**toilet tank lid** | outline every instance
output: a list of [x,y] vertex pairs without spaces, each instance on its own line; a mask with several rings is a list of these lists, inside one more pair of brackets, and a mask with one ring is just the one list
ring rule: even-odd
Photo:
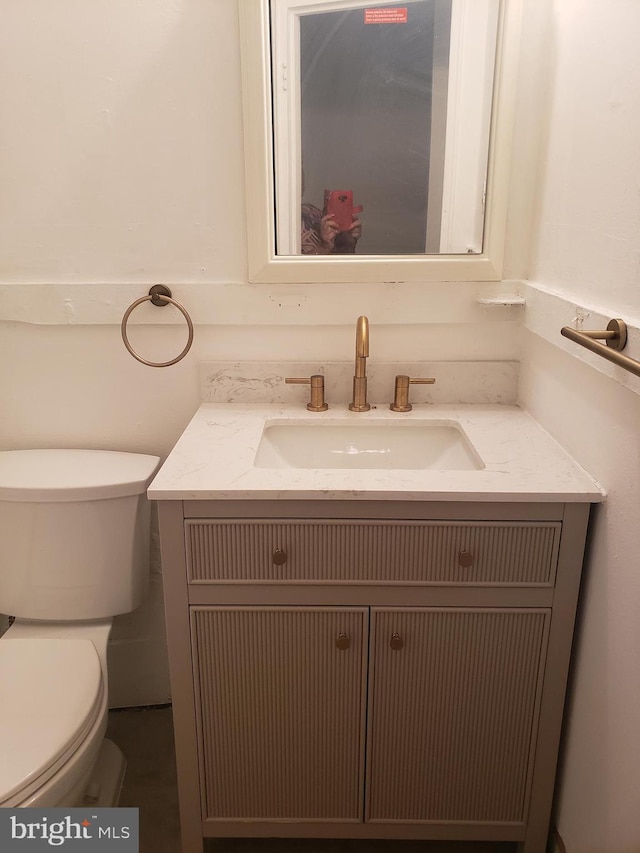
[[62,502],[96,500],[144,493],[160,461],[158,456],[116,451],[79,449],[33,449],[26,450],[0,451],[0,501],[37,502]]

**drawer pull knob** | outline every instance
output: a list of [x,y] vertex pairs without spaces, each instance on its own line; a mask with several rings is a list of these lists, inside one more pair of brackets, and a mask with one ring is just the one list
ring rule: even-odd
[[398,633],[394,633],[390,640],[390,646],[392,650],[401,650],[404,646],[404,641]]
[[336,646],[339,650],[343,651],[349,649],[350,645],[350,639],[348,635],[342,632],[337,635],[336,640]]
[[469,568],[473,565],[474,559],[472,553],[466,550],[462,550],[458,555],[458,559],[459,565],[463,568]]
[[275,548],[272,555],[272,560],[273,564],[277,566],[281,566],[285,564],[287,559],[286,552],[279,548]]

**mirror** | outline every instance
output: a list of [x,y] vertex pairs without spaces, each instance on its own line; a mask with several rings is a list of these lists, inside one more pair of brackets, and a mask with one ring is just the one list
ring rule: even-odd
[[383,3],[359,0],[241,0],[249,221],[250,277],[252,281],[296,281],[499,280],[503,246],[509,135],[514,76],[507,60],[513,56],[515,0],[413,0]]

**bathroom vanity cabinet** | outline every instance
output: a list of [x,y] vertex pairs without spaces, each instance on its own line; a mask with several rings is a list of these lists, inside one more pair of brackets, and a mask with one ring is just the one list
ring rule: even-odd
[[545,853],[567,677],[590,503],[383,500],[160,500],[159,510],[184,853],[198,853],[206,836],[254,836],[495,840],[519,842],[521,853]]

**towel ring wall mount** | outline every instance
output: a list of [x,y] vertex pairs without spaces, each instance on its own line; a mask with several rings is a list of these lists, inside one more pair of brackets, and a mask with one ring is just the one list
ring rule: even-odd
[[[151,287],[147,296],[142,297],[134,302],[125,313],[121,325],[121,334],[126,348],[133,357],[143,364],[153,367],[166,367],[177,363],[185,357],[192,345],[194,333],[192,320],[184,307],[172,298],[171,290],[164,285],[157,284]],[[173,359],[163,362],[152,362],[141,357],[132,347],[128,339],[126,327],[129,317],[135,308],[147,301],[158,307],[165,307],[170,303],[180,310],[186,320],[188,328],[188,340],[183,350]]]

